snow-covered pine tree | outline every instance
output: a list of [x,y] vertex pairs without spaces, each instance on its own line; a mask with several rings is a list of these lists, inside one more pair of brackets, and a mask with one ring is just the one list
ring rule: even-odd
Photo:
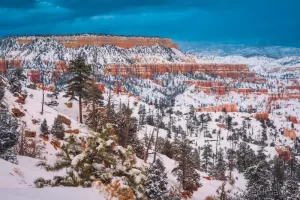
[[0,103],[3,98],[5,93],[5,89],[3,85],[0,84]]
[[62,122],[60,118],[58,117],[56,117],[54,121],[54,123],[51,129],[51,133],[58,139],[63,140],[65,135],[65,130]]
[[49,133],[49,128],[47,124],[47,120],[45,119],[44,119],[40,127],[41,133],[45,135],[48,135]]
[[192,151],[193,149],[191,145],[190,146],[191,141],[187,138],[186,133],[182,133],[180,140],[178,140],[178,144],[176,144],[176,150],[175,159],[178,163],[178,164],[172,171],[172,172],[176,177],[177,175],[177,179],[181,184],[182,189],[187,191],[191,193],[201,187],[200,180],[200,176],[196,170],[196,165],[194,160],[193,159]]
[[300,198],[300,195],[299,182],[293,178],[289,177],[285,182],[282,188],[281,194],[282,194],[285,200],[295,200]]
[[228,149],[227,149],[226,153],[226,157],[228,161],[226,167],[227,165],[227,168],[229,172],[229,178],[231,181],[232,177],[232,172],[236,167],[236,155],[235,151],[231,148],[230,148]]
[[265,152],[265,147],[264,146],[260,146],[260,147],[257,152],[257,156],[256,157],[258,162],[261,161],[265,161],[267,157],[264,152]]
[[223,182],[221,186],[216,190],[218,191],[216,191],[219,196],[218,195],[218,200],[228,200],[229,199],[227,195],[225,185],[226,187],[226,182]]
[[256,164],[257,162],[256,156],[254,151],[253,150],[247,143],[243,142],[241,142],[238,147],[237,152],[236,150],[237,159],[237,163],[236,161],[238,171],[240,172],[244,172],[247,168]]
[[195,148],[193,151],[193,159],[195,163],[195,168],[198,170],[202,169],[201,168],[201,164],[200,155],[201,157],[199,150]]
[[17,163],[17,159],[13,148],[16,143],[17,143],[19,135],[18,128],[18,123],[16,119],[11,116],[8,112],[4,110],[0,110],[0,158],[4,159],[13,163]]
[[146,112],[145,105],[140,104],[139,107],[138,113],[139,115],[139,124],[140,126],[145,124],[145,120]]
[[9,90],[13,93],[17,92],[20,93],[22,89],[22,85],[19,79],[16,78],[18,77],[13,76],[11,78],[10,76],[9,83],[10,83]]
[[224,160],[224,156],[223,149],[219,149],[217,153],[216,160],[216,162],[214,170],[214,177],[218,180],[220,180],[225,181],[226,179],[225,173],[226,171],[226,161]]
[[201,165],[202,170],[206,172],[207,174],[207,172],[212,170],[213,169],[213,165],[212,161],[213,157],[212,145],[211,144],[207,144],[203,147],[202,156],[202,167]]
[[147,197],[152,200],[165,200],[168,194],[167,186],[168,184],[167,179],[167,175],[165,171],[165,168],[162,161],[160,159],[156,159],[155,163],[152,164],[148,169],[147,173],[146,192]]
[[257,192],[260,191],[269,191],[271,188],[271,182],[270,178],[271,178],[269,162],[268,164],[266,161],[262,161],[255,165],[247,168],[244,175],[247,180],[246,189],[246,193],[247,199],[252,199],[259,198],[259,199],[263,198],[264,192]]
[[87,98],[88,101],[91,105],[91,111],[88,113],[90,121],[89,120],[88,126],[94,130],[92,131],[97,131],[97,112],[101,106],[102,108],[103,106],[103,99],[104,99],[101,91],[97,85],[93,83],[91,83],[91,84],[87,86],[88,93]]
[[67,81],[68,86],[67,86],[71,96],[71,99],[76,99],[76,96],[78,96],[79,108],[79,122],[81,123],[83,122],[82,117],[82,99],[88,95],[87,86],[88,84],[92,82],[90,77],[92,70],[91,65],[86,64],[86,63],[83,57],[78,57],[74,60],[70,60],[70,66],[68,70],[68,72],[72,74],[72,77],[68,80]]
[[[58,171],[62,169],[67,169],[67,174],[62,176],[57,176],[52,180],[47,180],[40,178],[35,181],[35,185],[38,187],[53,186],[70,186],[75,187],[79,186],[86,187],[91,187],[95,181],[99,185],[105,185],[109,186],[117,181],[121,184],[122,189],[131,188],[134,193],[137,200],[141,199],[145,199],[145,190],[144,186],[146,181],[146,173],[143,167],[136,165],[136,159],[131,146],[129,146],[125,149],[117,144],[118,139],[113,128],[110,124],[107,124],[101,133],[91,132],[87,137],[85,143],[87,148],[83,149],[82,148],[83,141],[74,136],[68,137],[67,142],[61,146],[61,152],[57,153],[58,159],[54,165],[49,165],[44,162],[39,163],[38,166],[43,166],[48,171]],[[109,194],[121,199],[123,199],[119,196],[114,196],[117,194]],[[113,190],[113,188],[109,188],[109,190]]]

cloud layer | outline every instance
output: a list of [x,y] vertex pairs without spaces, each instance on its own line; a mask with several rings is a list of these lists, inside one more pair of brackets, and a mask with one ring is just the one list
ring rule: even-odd
[[104,33],[134,35],[141,35],[171,37],[176,40],[187,41],[191,40],[196,41],[204,40],[207,41],[234,41],[269,40],[273,41],[300,40],[300,13],[297,8],[300,6],[300,2],[296,0],[288,0],[284,1],[278,0],[245,0],[247,1],[236,0],[125,0],[32,0],[0,1],[0,35],[39,34],[98,33]]

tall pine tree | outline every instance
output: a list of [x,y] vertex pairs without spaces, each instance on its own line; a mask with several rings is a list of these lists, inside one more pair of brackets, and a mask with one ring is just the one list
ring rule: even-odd
[[91,85],[91,79],[90,74],[91,76],[92,69],[90,65],[86,64],[86,63],[84,59],[85,58],[79,57],[74,60],[70,61],[70,67],[67,71],[72,74],[71,78],[67,81],[69,93],[70,96],[71,94],[71,99],[75,99],[77,100],[76,96],[78,97],[79,107],[79,120],[81,124],[83,122],[82,117],[82,100],[83,98],[88,96],[88,92],[87,88],[90,83]]
[[167,175],[165,171],[165,168],[162,161],[160,159],[156,159],[155,163],[152,164],[148,169],[148,174],[147,172],[148,178],[148,179],[146,183],[146,194],[150,200],[165,200],[168,194],[167,186],[168,184],[167,179]]

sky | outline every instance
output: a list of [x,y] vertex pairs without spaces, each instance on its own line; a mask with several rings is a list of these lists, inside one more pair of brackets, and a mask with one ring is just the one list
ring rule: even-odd
[[292,43],[300,40],[300,0],[0,0],[0,36],[15,35],[56,34],[91,33],[102,33],[124,35],[134,35],[168,37],[176,41],[195,41],[247,43],[256,42]]

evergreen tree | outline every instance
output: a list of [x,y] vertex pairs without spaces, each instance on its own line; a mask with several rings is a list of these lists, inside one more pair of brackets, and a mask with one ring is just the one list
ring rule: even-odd
[[96,109],[100,108],[98,107],[103,107],[103,99],[104,99],[101,91],[96,84],[92,84],[88,86],[88,94],[87,98],[90,103],[91,103],[92,107],[91,113],[90,116],[92,121],[92,125],[91,123],[90,126],[93,130],[93,131],[97,131],[97,122]]
[[229,148],[226,153],[226,157],[228,161],[227,166],[227,168],[229,172],[229,178],[231,181],[232,177],[232,172],[236,167],[236,155],[235,151],[231,148]]
[[265,161],[261,161],[256,165],[250,167],[246,170],[244,175],[247,180],[246,188],[247,198],[248,199],[253,199],[257,198],[261,199],[262,195],[266,195],[262,192],[257,192],[260,191],[269,191],[271,183],[270,178],[271,177],[269,164]]
[[256,157],[255,153],[250,147],[247,143],[243,142],[239,144],[239,147],[237,151],[236,150],[237,160],[237,168],[239,172],[243,172],[249,167],[255,165],[257,161],[256,162]]
[[22,89],[22,85],[19,79],[16,78],[18,77],[12,76],[11,76],[9,80],[10,86],[9,85],[9,90],[13,93],[17,92],[20,93]]
[[[58,171],[67,168],[66,175],[61,176],[57,176],[52,180],[47,180],[40,178],[35,181],[35,185],[38,187],[52,186],[91,187],[93,182],[98,181],[99,183],[107,185],[113,183],[113,180],[118,180],[122,188],[124,187],[129,188],[134,192],[136,199],[145,199],[145,191],[144,187],[146,180],[145,172],[143,168],[136,165],[136,159],[133,153],[133,149],[129,146],[125,149],[117,144],[117,137],[111,125],[107,124],[101,133],[91,132],[87,137],[85,142],[73,136],[68,137],[67,142],[61,146],[61,152],[57,153],[58,159],[54,165],[49,165],[45,162],[41,162],[37,165],[43,167],[48,171]],[[85,144],[86,148],[82,150],[82,144]]]
[[3,98],[5,93],[5,89],[3,85],[0,84],[0,103]]
[[264,152],[265,152],[265,150],[264,146],[260,146],[259,150],[257,152],[257,156],[256,157],[258,162],[261,161],[265,161],[267,157]]
[[[274,156],[274,158],[270,161],[271,169],[271,178],[270,178],[272,190],[277,192],[278,195],[280,195],[281,190],[283,186],[285,180],[284,171],[284,163],[278,156]],[[278,196],[277,197],[278,199]]]
[[281,194],[283,194],[284,199],[287,200],[295,200],[300,198],[299,182],[292,178],[288,178],[285,182],[282,188],[282,190]]
[[51,129],[51,133],[58,139],[63,140],[65,135],[65,130],[62,122],[60,118],[58,117],[56,117],[54,121],[54,123]]
[[226,180],[225,171],[226,173],[226,163],[224,159],[224,156],[223,149],[219,149],[219,151],[217,153],[216,159],[216,163],[214,171],[214,177],[218,180]]
[[42,133],[42,134],[47,135],[49,134],[49,128],[47,124],[47,120],[45,119],[44,119],[40,127],[40,129]]
[[11,75],[15,77],[16,79],[21,81],[25,81],[27,78],[24,74],[24,69],[20,67],[19,68],[15,68],[11,71]]
[[146,184],[146,194],[149,199],[154,200],[165,200],[168,194],[167,186],[168,184],[167,179],[167,175],[165,171],[165,168],[162,161],[160,159],[156,159],[155,163],[154,163],[148,168],[147,179],[148,177]]
[[140,104],[139,107],[138,113],[139,115],[139,125],[144,125],[145,124],[145,120],[146,112],[145,105]]
[[81,124],[82,122],[82,98],[87,97],[88,95],[87,87],[90,83],[91,85],[91,80],[90,76],[92,71],[91,66],[86,64],[84,59],[81,57],[79,57],[74,60],[70,61],[70,67],[67,71],[72,74],[72,77],[68,80],[67,81],[69,93],[71,95],[71,99],[76,99],[76,96],[78,96],[79,108],[79,120]]
[[198,149],[194,149],[193,152],[193,159],[195,163],[195,167],[197,170],[201,170],[201,166],[200,155],[201,157],[199,150]]
[[194,191],[200,187],[201,186],[200,181],[200,176],[196,170],[195,171],[196,166],[195,162],[193,159],[192,153],[192,148],[190,144],[190,140],[186,137],[186,133],[181,135],[181,140],[178,141],[177,147],[177,151],[175,156],[175,160],[179,163],[178,164],[172,171],[172,172],[176,177],[177,175],[177,180],[180,182],[183,189],[192,193]]
[[213,165],[212,161],[213,157],[212,145],[210,144],[208,144],[203,147],[202,156],[202,161],[203,159],[202,166],[201,165],[203,171],[204,170],[207,174],[207,172],[212,170],[213,169]]
[[12,117],[9,113],[3,110],[0,110],[0,158],[7,160],[14,163],[17,163],[17,160],[13,149],[12,149],[17,142],[18,141],[19,133],[17,130],[18,128],[18,123],[16,119]]
[[226,183],[227,182],[223,182],[221,186],[218,188],[217,192],[219,196],[218,195],[218,200],[228,200],[227,194],[225,189]]

